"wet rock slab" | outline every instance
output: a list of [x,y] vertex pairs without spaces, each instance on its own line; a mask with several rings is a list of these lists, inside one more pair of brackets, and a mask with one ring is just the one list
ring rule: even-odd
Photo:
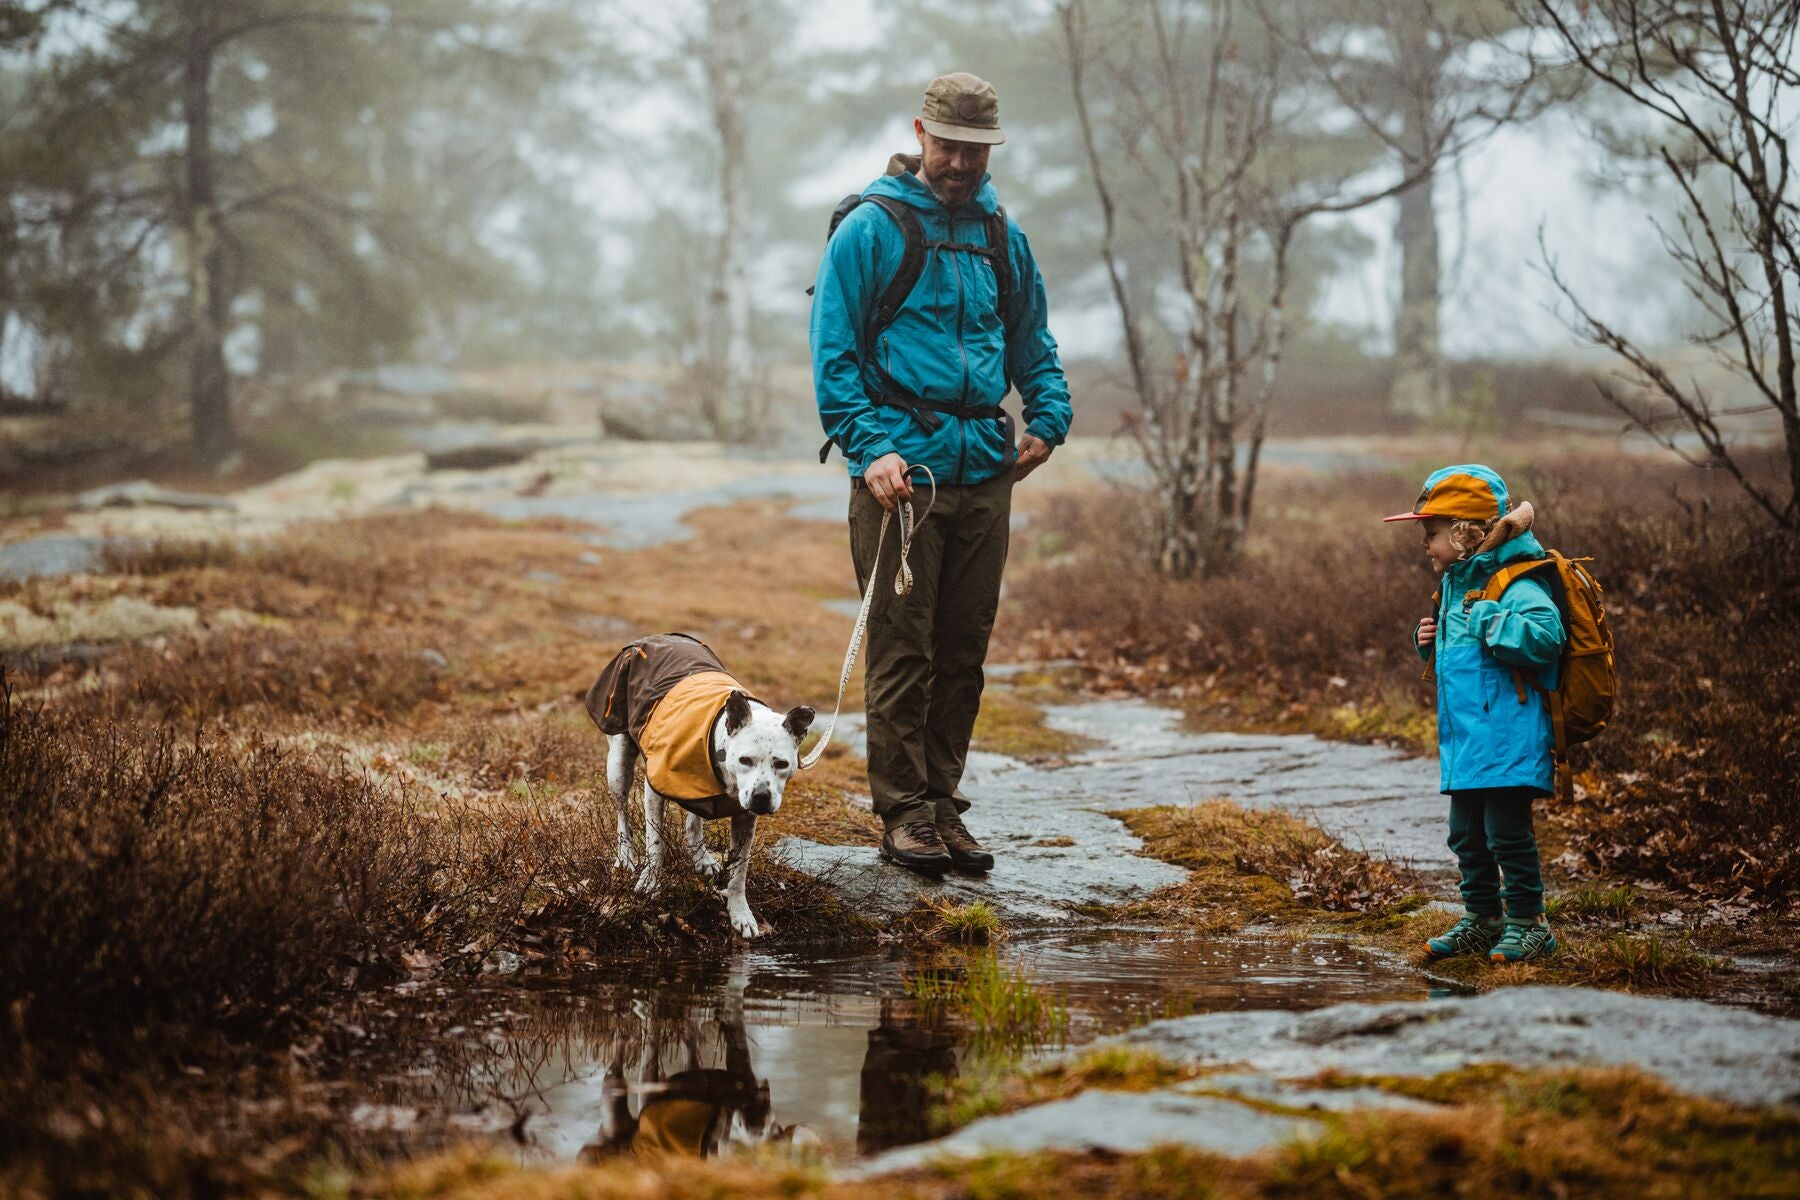
[[[1444,862],[1445,801],[1438,793],[1437,764],[1378,747],[1329,742],[1308,736],[1195,733],[1180,728],[1181,713],[1137,700],[1104,700],[1048,708],[1045,719],[1052,728],[1088,738],[1095,744],[1056,763],[1033,763],[976,749],[970,755],[962,789],[975,803],[965,819],[997,856],[996,869],[985,877],[949,874],[936,883],[882,862],[874,847],[824,846],[794,837],[780,844],[800,869],[830,875],[853,904],[896,916],[925,895],[957,903],[985,899],[1012,924],[1054,923],[1084,905],[1126,903],[1186,879],[1186,871],[1142,856],[1142,843],[1111,814],[1134,808],[1191,803],[1222,795],[1248,807],[1277,807],[1312,818],[1333,835],[1380,856],[1435,865]],[[836,736],[863,753],[862,714],[844,714]]]
[[1191,802],[1222,796],[1248,807],[1275,807],[1309,817],[1347,843],[1388,859],[1436,864],[1445,860],[1447,801],[1440,795],[1436,760],[1413,758],[1383,747],[1333,742],[1306,735],[1264,735],[1192,732],[1181,728],[1181,713],[1138,700],[1105,700],[1050,708],[1046,720],[1052,728],[1093,738],[1100,744],[1056,772],[1056,787],[1072,803],[1088,803],[1108,811]]
[[1475,1063],[1502,1062],[1522,1067],[1633,1066],[1660,1077],[1681,1090],[1749,1106],[1800,1104],[1800,1023],[1698,1001],[1637,996],[1582,988],[1504,987],[1484,996],[1417,1003],[1345,1004],[1308,1013],[1269,1011],[1210,1014],[1157,1022],[1121,1036],[1121,1042],[1155,1050],[1175,1060],[1206,1064],[1238,1064],[1270,1075],[1300,1077],[1331,1069],[1354,1073],[1429,1076]]
[[[979,750],[970,753],[963,790],[977,801],[967,816],[971,827],[996,856],[995,870],[981,876],[950,872],[936,881],[885,863],[874,846],[828,846],[797,838],[783,839],[778,849],[803,871],[828,875],[841,893],[858,909],[896,915],[909,911],[921,896],[960,904],[980,899],[994,906],[1009,925],[1027,925],[1063,922],[1080,904],[1116,905],[1184,881],[1185,870],[1141,855],[1141,841],[1088,797],[1062,787],[1062,771]],[[861,714],[844,714],[835,735],[861,753],[864,747]]]
[[865,1163],[864,1173],[876,1174],[905,1169],[948,1157],[972,1157],[1003,1151],[1022,1153],[1051,1150],[1139,1153],[1164,1144],[1180,1144],[1231,1156],[1250,1154],[1317,1131],[1319,1123],[1308,1118],[1272,1113],[1226,1098],[1169,1090],[1140,1093],[1123,1093],[1092,1090],[1070,1098],[978,1121],[944,1139],[883,1154]]

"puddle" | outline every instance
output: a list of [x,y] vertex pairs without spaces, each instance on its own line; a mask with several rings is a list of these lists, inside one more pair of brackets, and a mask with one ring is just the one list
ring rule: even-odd
[[[438,993],[431,985],[382,1003],[384,1011],[359,1020],[366,1045],[392,1047],[409,1031],[423,1043],[406,1058],[385,1050],[353,1118],[365,1130],[415,1147],[479,1132],[512,1139],[525,1161],[563,1161],[658,1149],[711,1155],[734,1145],[789,1141],[818,1148],[840,1163],[930,1137],[931,1076],[952,1076],[975,1065],[970,1031],[942,1011],[910,1000],[907,983],[923,963],[892,953],[797,955],[745,952],[725,961],[649,960],[614,962],[577,978]],[[1307,1011],[1348,1000],[1423,1000],[1427,989],[1416,973],[1338,941],[1201,937],[1111,930],[1013,942],[997,952],[1067,999],[1070,1043],[1078,1043],[1166,1016],[1275,1008]]]

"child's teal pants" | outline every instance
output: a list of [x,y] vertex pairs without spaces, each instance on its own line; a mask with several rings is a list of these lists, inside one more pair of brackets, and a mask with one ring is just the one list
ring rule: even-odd
[[1544,912],[1544,896],[1539,855],[1532,824],[1531,801],[1544,795],[1540,789],[1528,787],[1467,789],[1451,793],[1448,845],[1457,858],[1461,874],[1460,890],[1466,911],[1488,917],[1534,918]]

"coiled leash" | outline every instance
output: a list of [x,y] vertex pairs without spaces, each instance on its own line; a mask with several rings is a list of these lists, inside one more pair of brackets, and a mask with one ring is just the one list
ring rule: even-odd
[[[895,516],[895,510],[884,510],[873,561],[869,573],[869,585],[864,594],[844,660],[833,714],[820,739],[798,764],[802,770],[814,766],[830,743],[841,711],[842,700],[864,637],[874,595],[882,548],[891,519]],[[913,464],[903,472],[924,471],[932,494],[923,512],[915,523],[912,503],[902,499],[897,506],[899,518],[899,565],[894,577],[893,587],[895,595],[905,597],[913,588],[913,575],[908,559],[915,527],[927,517],[935,503],[936,488],[933,473],[922,464]]]

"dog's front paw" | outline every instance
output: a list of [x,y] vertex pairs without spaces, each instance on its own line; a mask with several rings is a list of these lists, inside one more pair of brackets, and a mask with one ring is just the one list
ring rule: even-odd
[[645,865],[638,873],[634,886],[636,891],[640,894],[648,894],[655,890],[656,884],[656,872],[653,866]]
[[614,863],[616,869],[622,873],[636,873],[641,867],[641,857],[635,848],[622,847],[616,852]]
[[763,931],[760,923],[749,908],[745,906],[730,913],[730,920],[734,934],[746,940],[752,940],[760,936]]
[[706,851],[694,858],[694,865],[697,872],[705,879],[716,886],[722,882],[724,877],[724,868],[720,860],[711,851]]

